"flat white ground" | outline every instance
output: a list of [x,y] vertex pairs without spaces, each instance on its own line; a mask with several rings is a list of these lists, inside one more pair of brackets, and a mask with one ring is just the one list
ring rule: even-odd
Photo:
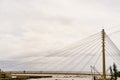
[[28,79],[31,80],[93,80],[90,78],[42,78],[40,79]]
[[[91,78],[42,78],[40,79],[28,79],[31,80],[94,80]],[[120,78],[119,78],[116,80],[120,80]]]

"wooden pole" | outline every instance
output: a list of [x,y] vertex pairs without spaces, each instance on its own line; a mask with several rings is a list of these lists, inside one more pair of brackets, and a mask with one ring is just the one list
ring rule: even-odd
[[102,31],[102,58],[103,62],[102,60],[103,68],[103,80],[106,80],[106,71],[105,58],[105,32],[103,28]]

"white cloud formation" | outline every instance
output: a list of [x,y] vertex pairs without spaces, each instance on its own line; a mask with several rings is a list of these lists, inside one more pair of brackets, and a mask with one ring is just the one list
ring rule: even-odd
[[[43,56],[47,52],[61,47],[61,48],[69,44],[73,43],[90,35],[96,33],[101,26],[104,26],[109,28],[110,32],[113,32],[114,28],[115,27],[111,27],[119,24],[120,18],[119,13],[120,15],[120,4],[119,6],[120,1],[118,0],[102,0],[98,1],[94,0],[0,0],[0,53],[1,55],[0,60],[15,58],[22,57],[29,57],[39,55],[39,56]],[[116,40],[113,40],[117,43],[120,43]]]

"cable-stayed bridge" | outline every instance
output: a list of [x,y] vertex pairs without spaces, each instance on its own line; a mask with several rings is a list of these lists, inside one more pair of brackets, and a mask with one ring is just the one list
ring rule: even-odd
[[[35,71],[44,72],[67,73],[91,73],[91,69],[95,68],[94,69],[96,73],[99,72],[99,73],[103,72],[103,61],[102,63],[103,55],[103,37],[102,32],[89,36],[89,37],[82,40],[74,44],[70,45],[69,46],[59,50],[55,51],[44,56],[36,57],[38,58],[29,61],[15,64],[10,66],[9,64],[7,68],[7,65],[2,68],[6,70],[9,66],[9,71],[24,71],[22,70],[29,71]],[[106,73],[109,73],[109,67],[115,63],[118,67],[120,64],[119,62],[120,58],[120,51],[112,41],[106,33],[104,33],[104,49],[106,61],[105,69],[106,67]]]

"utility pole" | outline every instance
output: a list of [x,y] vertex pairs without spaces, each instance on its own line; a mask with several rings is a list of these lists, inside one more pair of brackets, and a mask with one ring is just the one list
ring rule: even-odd
[[106,80],[106,70],[105,57],[105,32],[103,28],[102,31],[102,58],[103,62],[102,60],[103,70],[103,80]]

